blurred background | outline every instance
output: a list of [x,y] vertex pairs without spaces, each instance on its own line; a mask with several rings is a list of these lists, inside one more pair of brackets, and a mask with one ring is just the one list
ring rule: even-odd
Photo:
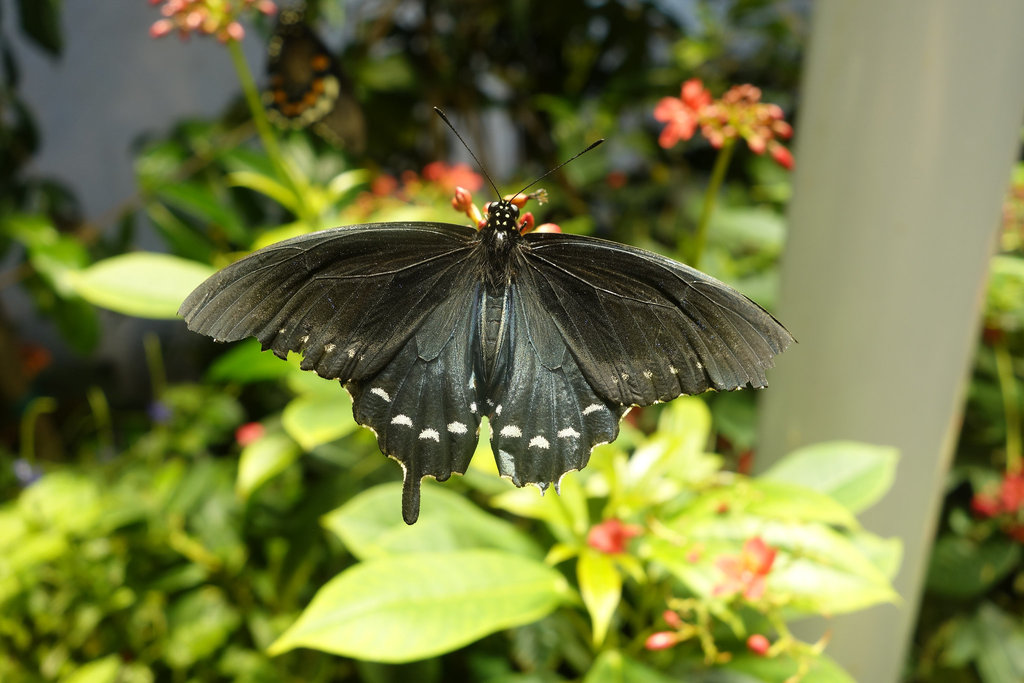
[[[0,401],[0,681],[430,681],[695,680],[718,681],[1024,681],[1024,485],[1021,412],[1024,407],[1024,174],[1020,151],[1024,90],[1024,5],[1008,0],[969,7],[956,2],[701,0],[482,3],[475,0],[79,2],[0,0]],[[353,421],[346,393],[244,342],[226,347],[186,331],[176,306],[203,278],[251,250],[306,231],[378,220],[469,221],[450,207],[456,185],[469,188],[480,206],[493,197],[471,158],[431,109],[443,108],[504,193],[513,192],[600,137],[608,142],[543,181],[549,201],[527,205],[541,224],[645,247],[702,268],[774,312],[800,342],[779,359],[767,391],[708,395],[632,412],[617,444],[601,448],[560,498],[516,490],[496,477],[484,439],[468,475],[424,492],[424,519],[407,529],[398,516],[400,470]],[[763,582],[732,591],[728,557],[736,557]],[[492,576],[475,594],[440,578]],[[436,561],[437,573],[410,581],[411,567]],[[379,597],[377,607],[347,603],[360,594]],[[435,595],[434,612],[412,606]]]

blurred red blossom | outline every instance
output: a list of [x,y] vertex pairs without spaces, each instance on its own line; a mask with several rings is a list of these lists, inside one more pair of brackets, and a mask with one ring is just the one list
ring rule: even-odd
[[453,192],[459,187],[467,188],[470,192],[478,190],[483,186],[483,178],[467,164],[463,163],[449,165],[441,161],[436,161],[428,164],[424,167],[422,174],[423,179],[439,186],[446,192]]
[[714,588],[714,595],[740,593],[748,600],[758,600],[766,591],[766,578],[772,567],[777,551],[770,547],[758,536],[746,541],[739,556],[728,555],[718,558],[714,564],[725,574],[725,580]]
[[679,98],[667,97],[659,101],[654,110],[654,118],[666,124],[659,137],[659,144],[667,149],[681,141],[690,139],[699,127],[703,136],[716,148],[721,148],[728,141],[743,138],[754,153],[761,154],[767,152],[779,165],[792,170],[794,162],[791,152],[777,140],[792,137],[792,128],[778,105],[760,102],[761,89],[749,84],[733,86],[719,100],[714,100],[699,79],[689,79],[682,86]]
[[266,431],[264,426],[257,422],[250,422],[240,426],[236,429],[235,436],[236,441],[240,446],[244,447],[249,445],[263,437]]
[[277,11],[277,5],[271,0],[150,0],[151,5],[162,5],[160,9],[163,18],[153,23],[149,31],[151,37],[158,38],[177,30],[181,38],[186,38],[193,33],[216,36],[222,43],[229,40],[240,41],[244,36],[244,29],[237,19],[242,13],[252,10],[258,11],[266,15],[274,15]]
[[626,524],[616,518],[610,518],[590,528],[587,537],[587,544],[592,548],[607,554],[616,554],[625,552],[627,543],[629,539],[638,535],[642,532],[642,528],[636,525]]
[[753,634],[748,639],[746,644],[749,651],[759,656],[764,656],[767,654],[770,647],[770,642],[767,637],[761,634]]

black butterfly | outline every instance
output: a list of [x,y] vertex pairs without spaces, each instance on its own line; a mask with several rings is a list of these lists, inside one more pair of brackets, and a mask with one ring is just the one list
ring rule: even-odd
[[375,223],[336,228],[293,238],[260,250],[214,274],[185,300],[179,311],[192,330],[226,342],[253,336],[283,359],[290,350],[303,353],[302,368],[341,382],[353,395],[355,420],[375,431],[380,449],[404,465],[403,517],[410,525],[418,519],[420,478],[430,475],[443,482],[454,472],[464,473],[476,446],[481,416],[488,416],[499,471],[520,487],[531,482],[543,489],[569,471],[584,467],[594,446],[616,439],[619,420],[633,406],[643,406],[709,390],[766,386],[765,371],[793,339],[786,329],[760,306],[712,277],[658,254],[604,240],[567,234],[520,233],[518,206],[504,199],[490,204],[484,228],[429,222]]
[[267,67],[269,86],[263,97],[269,118],[278,126],[285,129],[311,129],[332,144],[357,151],[365,144],[365,125],[361,110],[350,94],[351,89],[335,58],[305,20],[304,12],[288,9],[281,12],[268,45],[268,62]]

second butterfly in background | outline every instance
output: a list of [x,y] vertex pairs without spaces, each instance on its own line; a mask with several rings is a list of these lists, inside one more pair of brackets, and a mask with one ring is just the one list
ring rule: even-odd
[[309,128],[333,145],[358,153],[365,146],[365,123],[360,107],[352,96],[350,87],[337,61],[306,21],[304,11],[288,9],[281,12],[268,45],[268,87],[263,96],[270,120],[283,129],[294,130]]

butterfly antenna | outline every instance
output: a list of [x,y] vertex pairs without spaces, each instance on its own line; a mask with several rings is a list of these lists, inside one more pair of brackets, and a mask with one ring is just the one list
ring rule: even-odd
[[522,194],[531,187],[539,182],[554,172],[603,143],[605,139],[598,139],[586,148],[549,170],[513,195],[512,200]]
[[433,109],[457,137],[467,150],[476,163],[491,186],[494,190],[500,202],[502,197],[500,192],[489,175],[486,168],[476,156],[473,151],[444,113],[444,112],[435,106]]

